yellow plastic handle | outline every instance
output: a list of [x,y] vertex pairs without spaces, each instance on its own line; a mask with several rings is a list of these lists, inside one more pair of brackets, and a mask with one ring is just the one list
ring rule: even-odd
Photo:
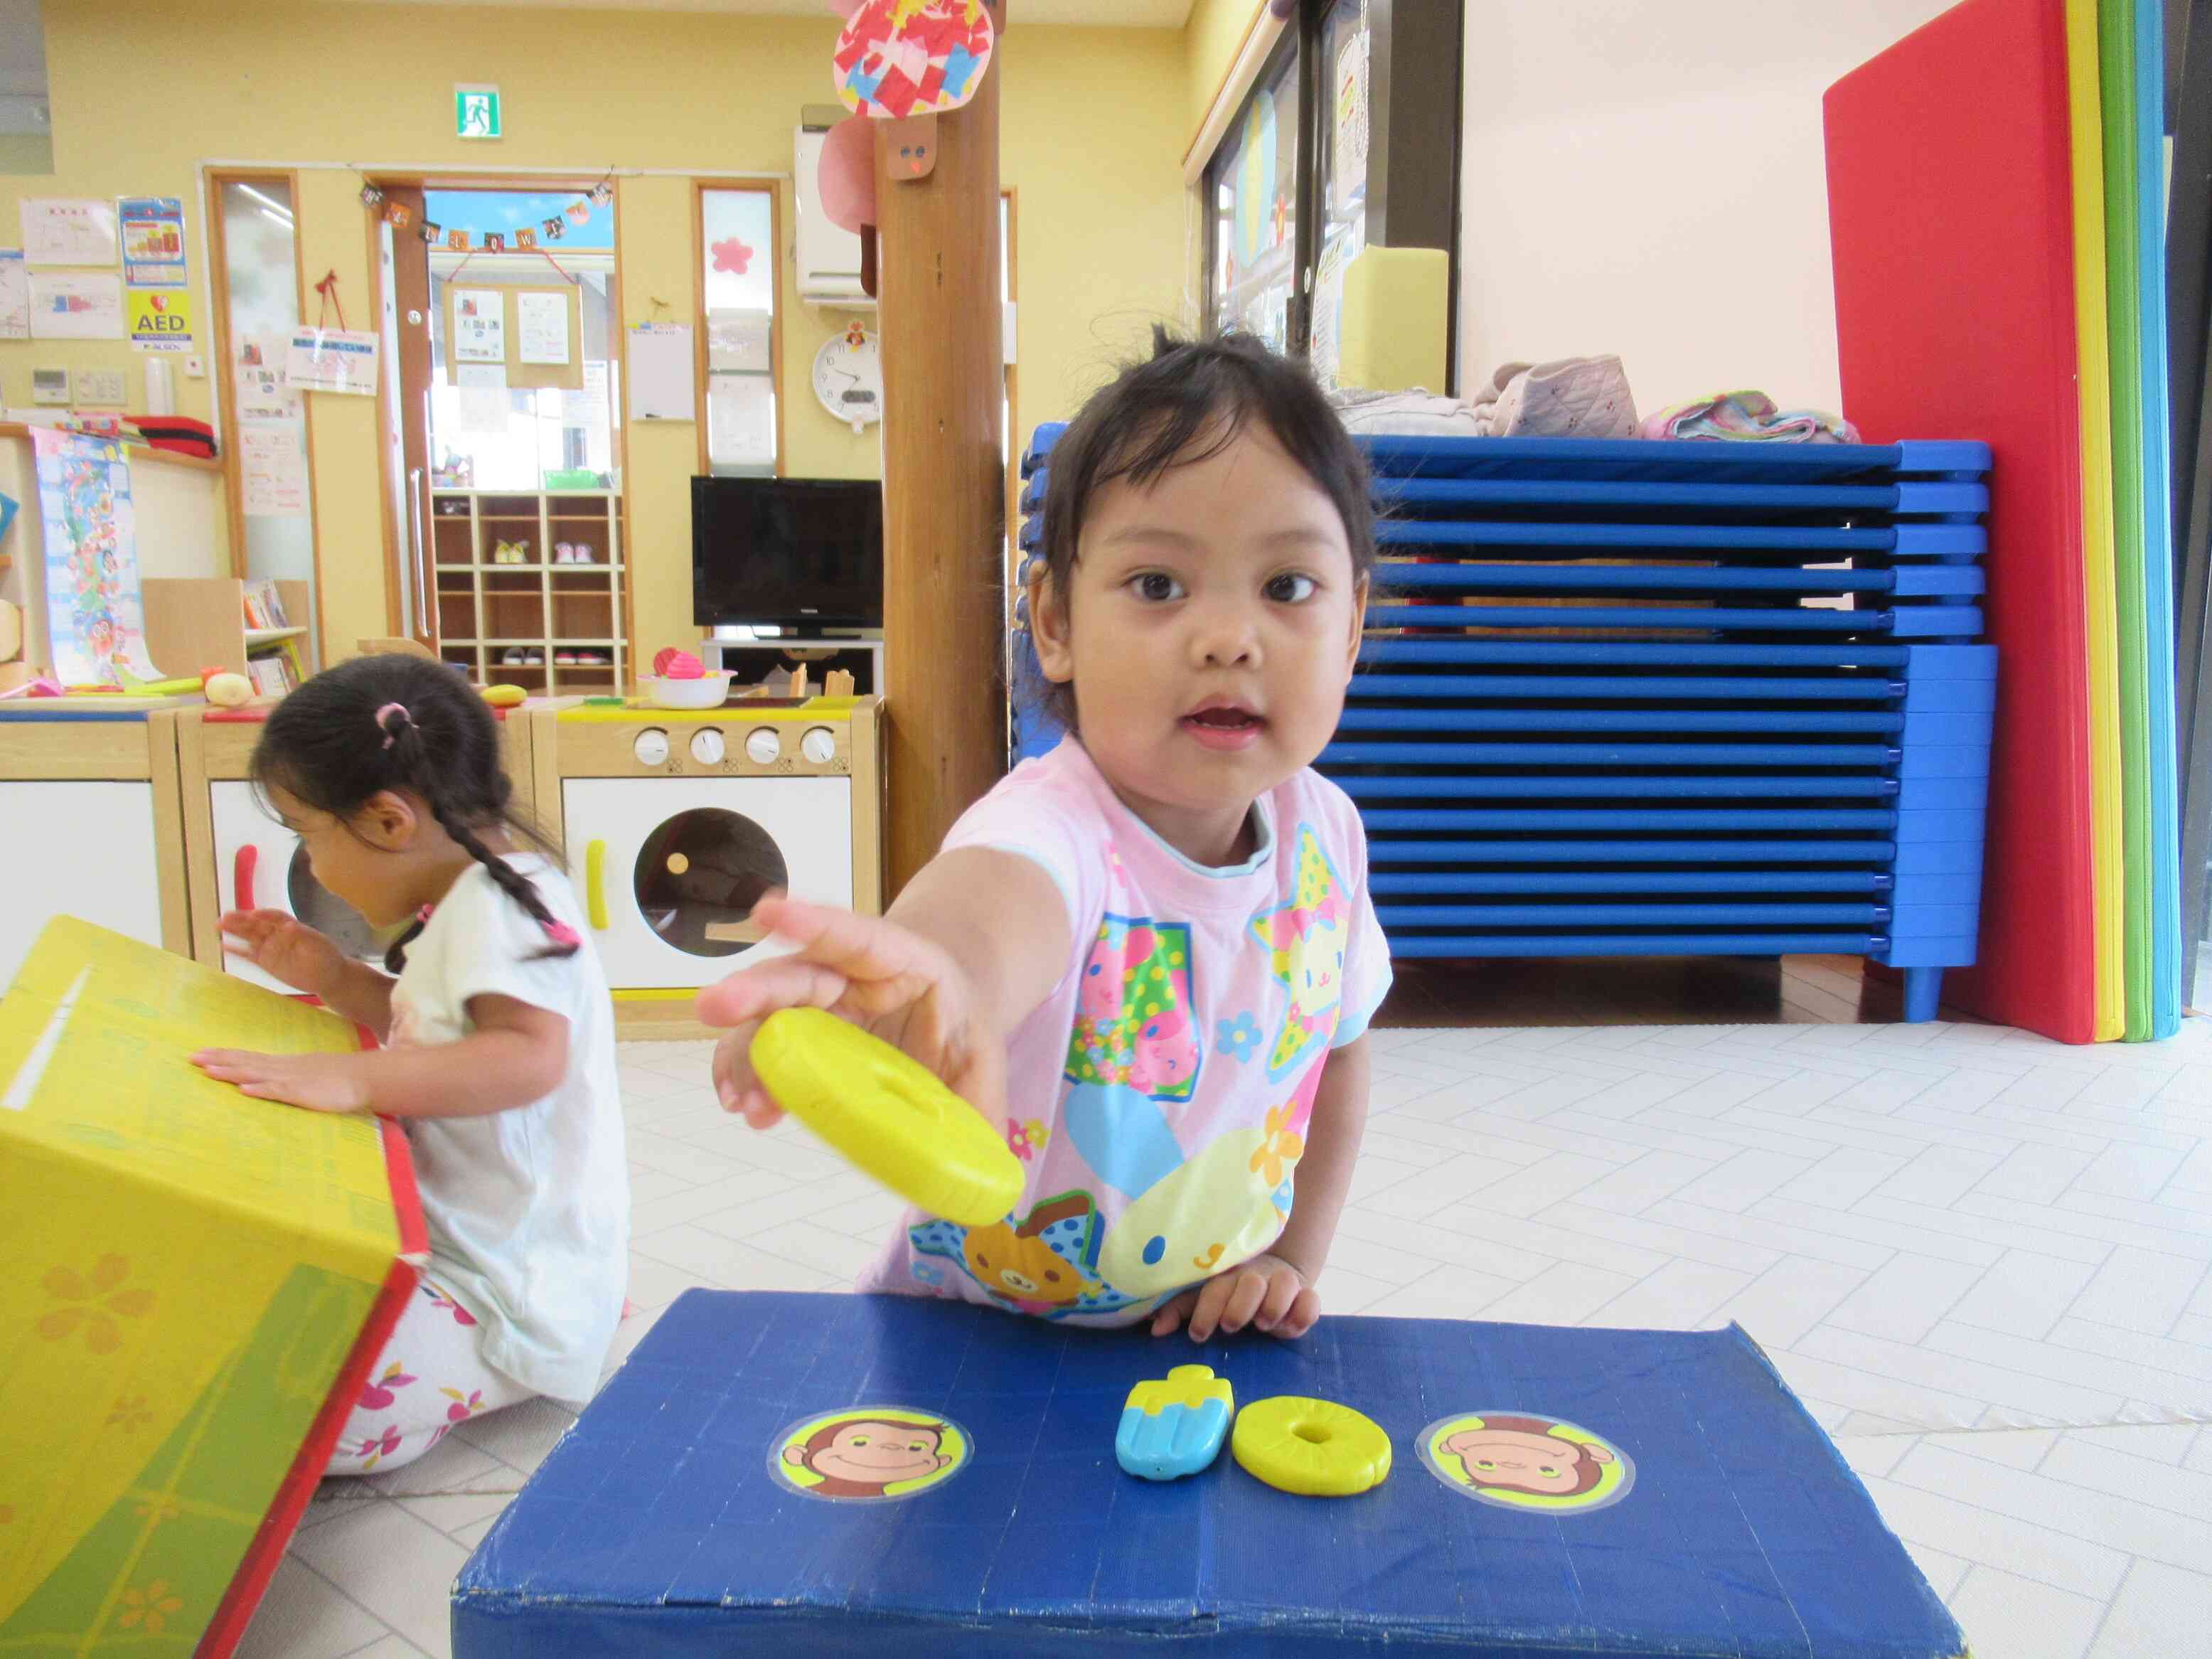
[[610,925],[604,889],[604,875],[606,848],[604,840],[593,839],[586,844],[585,863],[586,906],[589,923],[594,931],[606,932]]

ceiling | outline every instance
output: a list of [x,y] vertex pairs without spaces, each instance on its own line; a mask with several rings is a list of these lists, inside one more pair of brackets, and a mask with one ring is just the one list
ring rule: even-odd
[[[1010,0],[1010,26],[1071,25],[1181,28],[1188,15],[1194,0]],[[518,9],[592,9],[638,11],[674,11],[734,15],[829,15],[828,0],[427,0],[427,3],[460,7],[491,4]],[[426,3],[426,0],[365,0],[369,3]]]

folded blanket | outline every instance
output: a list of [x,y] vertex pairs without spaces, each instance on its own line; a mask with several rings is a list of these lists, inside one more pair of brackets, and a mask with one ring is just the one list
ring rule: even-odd
[[1330,400],[1347,430],[1356,434],[1462,437],[1482,435],[1473,410],[1457,399],[1415,388],[1401,392],[1341,389],[1329,393]]
[[1706,399],[1674,405],[1644,420],[1640,432],[1644,438],[1855,444],[1861,441],[1856,427],[1841,417],[1814,410],[1779,411],[1771,399],[1761,392],[1747,391],[1720,394]]

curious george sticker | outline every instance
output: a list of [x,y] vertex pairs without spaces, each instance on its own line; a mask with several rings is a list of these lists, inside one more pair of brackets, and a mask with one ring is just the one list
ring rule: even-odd
[[779,1434],[769,1454],[770,1471],[782,1485],[813,1498],[842,1502],[893,1501],[914,1496],[944,1484],[959,1472],[972,1457],[973,1443],[962,1426],[941,1414],[896,1406],[860,1406],[818,1413],[791,1425]]
[[1421,1461],[1443,1484],[1461,1494],[1498,1507],[1556,1514],[1586,1513],[1606,1508],[1628,1496],[1635,1478],[1632,1461],[1618,1445],[1579,1425],[1541,1413],[1488,1410],[1456,1414],[1431,1423],[1421,1434],[1419,1447]]

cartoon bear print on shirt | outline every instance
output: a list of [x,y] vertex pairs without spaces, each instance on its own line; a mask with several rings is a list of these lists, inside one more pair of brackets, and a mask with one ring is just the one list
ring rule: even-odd
[[987,1228],[969,1229],[938,1218],[909,1226],[908,1240],[915,1253],[955,1261],[997,1302],[1023,1314],[1048,1318],[1113,1311],[1133,1299],[1098,1282],[1096,1262],[1098,1245],[1097,1208],[1090,1194],[1074,1190],[1038,1200],[1018,1224],[1012,1215]]
[[1340,1018],[1343,973],[1351,921],[1349,898],[1313,827],[1302,823],[1298,829],[1296,883],[1291,901],[1256,915],[1250,925],[1253,936],[1271,951],[1273,977],[1289,991],[1289,1005],[1268,1053],[1268,1077],[1279,1083],[1328,1044]]
[[1109,915],[1105,916],[1082,969],[1077,1020],[1071,1036],[1065,1076],[1077,1085],[1121,1085],[1154,1099],[1189,1101],[1195,1087],[1200,1050],[1192,1021],[1191,931],[1188,925]]

